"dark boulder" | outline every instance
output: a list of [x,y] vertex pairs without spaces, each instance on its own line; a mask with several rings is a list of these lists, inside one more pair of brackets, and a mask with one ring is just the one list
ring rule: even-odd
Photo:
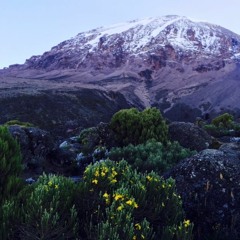
[[183,147],[188,148],[192,150],[200,151],[208,148],[212,143],[212,139],[211,137],[206,131],[192,123],[178,122],[174,122],[169,125],[169,137],[171,141],[178,141]]
[[219,149],[219,150],[223,151],[226,155],[230,156],[234,156],[240,159],[240,144],[238,143],[225,143],[221,145]]
[[23,162],[24,168],[24,172],[27,173],[39,174],[43,172],[44,170],[44,166],[46,162],[48,154],[51,152],[54,146],[53,140],[50,134],[46,131],[42,130],[38,128],[30,127],[23,127],[16,125],[12,126],[9,126],[9,130],[11,134],[19,143],[21,151]]
[[88,128],[81,131],[79,138],[79,140],[82,146],[82,152],[86,153],[88,154],[93,152],[96,148],[105,146],[108,149],[116,145],[115,142],[114,138],[114,134],[110,128],[108,123],[103,123],[101,122],[95,127]]
[[206,149],[195,155],[182,161],[164,177],[173,177],[176,181],[177,189],[182,198],[184,207],[187,217],[194,222],[195,228],[197,234],[196,239],[217,239],[240,239],[240,161],[236,154],[228,154],[218,150],[210,149]]

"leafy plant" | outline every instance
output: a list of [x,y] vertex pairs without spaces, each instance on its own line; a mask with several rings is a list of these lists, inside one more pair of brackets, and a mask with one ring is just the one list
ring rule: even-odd
[[232,115],[228,113],[223,113],[225,114],[220,115],[213,119],[211,123],[217,127],[227,128],[231,128],[232,127],[233,119],[234,119]]
[[11,135],[6,127],[0,126],[0,203],[1,203],[6,199],[7,199],[11,196],[16,194],[18,192],[21,185],[21,181],[19,178],[19,176],[22,170],[20,148],[18,144]]
[[[80,236],[85,239],[163,239],[164,229],[168,227],[181,226],[184,222],[184,216],[181,199],[176,192],[175,183],[173,179],[169,179],[165,180],[157,174],[153,172],[146,174],[139,173],[131,168],[126,161],[114,162],[109,160],[105,160],[88,166],[85,171],[84,176],[84,181],[80,183],[78,192],[79,196],[77,205],[78,209],[80,225]],[[171,239],[189,239],[192,235],[191,228],[186,237],[182,238],[177,237],[178,231],[176,227]]]
[[110,123],[111,128],[115,134],[116,141],[119,146],[125,146],[131,143],[131,144],[135,145],[143,143],[150,139],[154,139],[160,142],[165,143],[167,142],[168,129],[166,124],[159,110],[155,108],[150,108],[143,110],[145,111],[139,112],[135,107],[130,109],[125,109],[121,110],[115,114],[113,116]]
[[10,222],[7,220],[11,218],[10,211],[6,211],[8,209],[12,211],[11,207],[11,203],[6,202],[9,200],[10,202],[11,197],[16,195],[22,187],[23,183],[19,176],[22,170],[21,159],[20,147],[11,135],[6,127],[0,126],[0,238],[5,239],[9,236],[10,232],[8,230]]
[[135,146],[131,144],[125,147],[121,148],[112,148],[109,154],[109,158],[112,160],[117,161],[124,159],[131,165],[139,170],[143,172],[148,171],[148,172],[153,170],[161,174],[172,167],[176,164],[182,159],[191,156],[194,152],[191,151],[180,146],[178,142],[172,142],[174,143],[169,142],[165,145],[155,140],[150,140],[145,143]]
[[21,222],[19,225],[20,239],[58,239],[76,239],[78,230],[77,212],[74,203],[74,199],[76,186],[71,180],[61,176],[49,175],[43,174],[31,188],[31,190],[23,202],[22,207],[22,213],[23,217]]
[[232,115],[228,113],[221,114],[223,115],[218,116],[211,121],[211,124],[208,124],[204,125],[204,129],[211,135],[215,137],[230,136],[240,136],[240,124],[234,121],[234,119]]

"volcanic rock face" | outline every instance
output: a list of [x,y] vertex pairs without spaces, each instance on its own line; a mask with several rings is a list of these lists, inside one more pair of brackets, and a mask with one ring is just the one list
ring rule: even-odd
[[206,23],[193,21],[185,17],[173,16],[166,16],[157,18],[149,18],[118,24],[108,27],[103,27],[79,34],[75,37],[65,41],[54,47],[49,51],[40,56],[33,56],[22,65],[13,65],[6,69],[0,71],[0,97],[7,94],[5,90],[15,86],[13,93],[26,93],[54,89],[66,91],[85,88],[102,90],[106,92],[117,91],[124,95],[130,106],[138,103],[139,107],[158,106],[169,119],[193,121],[196,116],[221,112],[230,109],[236,112],[240,112],[238,97],[240,86],[240,36],[222,27]]

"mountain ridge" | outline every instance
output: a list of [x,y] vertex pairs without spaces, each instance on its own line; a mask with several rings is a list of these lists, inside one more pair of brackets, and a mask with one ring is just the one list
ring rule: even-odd
[[[130,21],[126,23],[122,23],[107,27],[102,27],[81,33],[75,37],[62,42],[42,55],[29,58],[23,65],[14,65],[0,71],[0,81],[2,86],[11,89],[10,82],[14,81],[18,92],[34,90],[41,91],[45,90],[62,91],[77,91],[81,89],[98,89],[105,92],[118,92],[123,95],[130,106],[148,107],[156,106],[171,120],[193,121],[198,116],[203,117],[209,114],[213,116],[223,111],[233,111],[240,115],[240,108],[238,98],[238,91],[240,87],[240,36],[226,29],[214,24],[193,21],[185,17],[174,15],[170,15],[161,17]],[[25,82],[25,84],[20,86],[20,82]],[[4,94],[0,92],[0,97]]]

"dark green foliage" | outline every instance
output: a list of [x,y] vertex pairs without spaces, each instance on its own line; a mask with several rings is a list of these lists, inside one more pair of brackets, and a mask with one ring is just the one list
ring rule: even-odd
[[0,126],[0,238],[5,239],[9,236],[10,232],[9,227],[10,223],[9,219],[13,218],[11,214],[12,214],[13,209],[11,208],[12,204],[7,202],[11,197],[16,195],[20,190],[23,184],[19,177],[22,169],[21,161],[21,157],[19,145],[17,143],[13,138],[8,131],[7,127]]
[[22,122],[18,120],[11,120],[7,122],[3,125],[7,126],[11,126],[15,125],[23,127],[34,127],[34,125],[28,122]]
[[230,136],[240,136],[240,124],[234,121],[234,119],[232,115],[228,113],[226,113],[219,116],[218,116],[212,120],[211,124],[208,124],[204,125],[204,129],[211,135],[215,137]]
[[113,116],[111,120],[110,126],[115,134],[116,141],[119,146],[125,146],[131,143],[131,144],[135,145],[143,143],[150,139],[154,139],[160,142],[166,143],[167,141],[168,129],[166,124],[159,110],[155,108],[150,108],[143,110],[145,111],[139,112],[135,107],[130,109],[125,109],[121,110],[115,114]]
[[115,162],[107,160],[87,167],[84,176],[84,181],[79,184],[79,191],[78,206],[81,234],[82,238],[94,240],[103,239],[112,239],[116,240],[127,239],[160,239],[165,240],[164,237],[165,228],[171,228],[173,232],[169,239],[175,239],[180,240],[191,239],[192,233],[191,229],[193,225],[189,223],[182,231],[189,230],[186,238],[178,238],[178,230],[179,226],[183,226],[184,222],[181,198],[177,195],[174,180],[170,179],[165,180],[153,172],[146,174],[138,173],[129,166],[126,161]]
[[178,142],[172,142],[174,143],[169,142],[165,145],[155,140],[150,140],[146,143],[135,146],[131,144],[125,147],[121,148],[112,148],[109,154],[109,158],[112,160],[117,161],[124,159],[135,168],[143,172],[148,171],[148,172],[153,170],[161,174],[165,171],[168,170],[176,164],[182,159],[191,156],[194,152],[191,151],[180,146]]
[[100,139],[99,135],[96,128],[94,127],[90,128],[88,128],[81,131],[79,138],[79,141],[82,147],[82,152],[87,155],[88,154],[92,153],[94,151],[95,147],[99,145]]
[[21,159],[20,147],[8,131],[9,130],[5,127],[0,126],[0,202],[1,204],[4,200],[17,193],[21,184],[21,182],[19,178],[18,177],[22,170]]
[[212,120],[212,124],[216,126],[217,127],[227,128],[231,128],[232,126],[233,121],[233,117],[232,115],[228,113],[225,113],[217,117]]
[[77,212],[74,204],[75,200],[76,184],[69,179],[61,176],[49,175],[44,175],[39,177],[38,181],[34,184],[26,186],[16,197],[4,202],[3,206],[2,239],[38,240],[39,239],[78,239],[78,225]]

